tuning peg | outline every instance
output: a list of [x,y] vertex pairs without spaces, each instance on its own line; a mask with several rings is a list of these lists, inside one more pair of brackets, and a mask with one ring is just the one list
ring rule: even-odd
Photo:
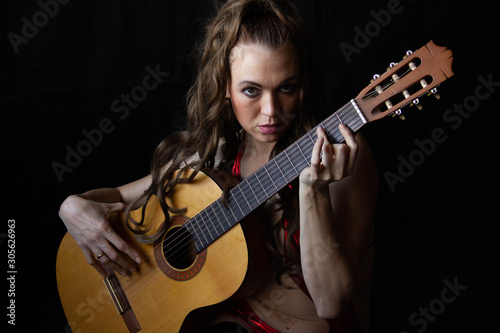
[[380,76],[379,74],[374,74],[372,79],[371,79],[370,83],[372,83],[377,80]]
[[408,58],[413,52],[414,51],[408,50],[403,58],[404,59]]
[[394,62],[392,62],[388,65],[390,66],[386,68],[386,71],[388,71],[392,68],[398,64]]
[[402,121],[406,120],[406,118],[404,114],[402,114],[402,110],[401,109],[397,109],[399,110],[395,111],[395,114],[399,116],[401,120],[404,120]]
[[402,112],[401,109],[399,109],[395,111],[390,113],[389,116],[391,116],[393,118],[397,116],[403,120],[406,120],[406,118]]
[[419,100],[417,97],[415,100],[414,99],[410,105],[411,108],[411,106],[415,106],[420,110],[424,109],[423,108],[420,104]]
[[431,96],[432,95],[437,99],[439,100],[441,98],[439,94],[437,92],[437,88],[435,88],[431,89],[428,93],[427,96]]
[[399,109],[395,111],[390,114],[390,116],[394,118],[395,116],[399,116],[403,121],[407,119],[405,117],[402,113],[402,111],[403,110]]

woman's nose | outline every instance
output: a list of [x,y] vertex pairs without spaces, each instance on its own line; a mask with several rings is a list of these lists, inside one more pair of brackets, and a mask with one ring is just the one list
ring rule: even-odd
[[267,93],[269,94],[265,94],[263,98],[261,99],[262,103],[261,108],[261,113],[269,117],[276,117],[280,111],[280,107],[279,98],[273,93]]

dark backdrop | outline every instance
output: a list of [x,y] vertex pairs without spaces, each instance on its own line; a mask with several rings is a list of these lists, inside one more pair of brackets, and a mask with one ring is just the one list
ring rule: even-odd
[[[450,332],[458,329],[484,332],[497,322],[499,289],[498,203],[498,161],[495,130],[500,78],[496,6],[473,1],[358,1],[314,1],[296,0],[318,51],[328,111],[334,110],[356,95],[376,73],[382,73],[391,61],[399,61],[408,49],[416,50],[430,40],[453,49],[455,76],[440,87],[441,101],[423,97],[424,110],[413,108],[406,110],[407,121],[389,118],[368,125],[362,130],[375,153],[380,179],[380,192],[376,223],[376,254],[372,293],[372,332]],[[7,220],[16,219],[16,326],[7,325],[8,316],[1,314],[8,331],[65,332],[66,322],[58,297],[55,278],[55,257],[65,229],[57,214],[59,205],[67,195],[98,187],[115,186],[134,180],[148,173],[152,152],[161,139],[174,130],[182,127],[185,95],[193,79],[193,48],[206,18],[213,12],[213,1],[124,1],[14,0],[0,3],[2,34],[0,92],[4,175],[0,266],[7,273]],[[4,283],[2,308],[7,312],[9,285]],[[149,90],[144,89],[144,78],[156,71],[156,80],[147,79]],[[440,130],[437,143],[431,144],[432,133]],[[369,35],[363,39],[358,32],[367,30]],[[345,55],[341,48],[351,47],[351,53]],[[445,291],[454,285],[455,294]],[[464,112],[454,113],[461,105]],[[85,156],[75,157],[73,150]]]

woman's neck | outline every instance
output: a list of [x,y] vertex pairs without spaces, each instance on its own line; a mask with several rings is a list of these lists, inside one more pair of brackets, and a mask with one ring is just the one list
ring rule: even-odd
[[269,161],[269,157],[273,149],[277,142],[264,143],[262,142],[258,142],[252,137],[246,134],[245,139],[245,148],[242,159],[241,168],[241,174],[242,178],[245,178],[257,170],[262,166]]

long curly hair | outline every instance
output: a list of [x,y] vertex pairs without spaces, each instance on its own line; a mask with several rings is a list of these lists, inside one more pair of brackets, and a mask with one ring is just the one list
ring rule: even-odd
[[[276,155],[312,128],[314,110],[316,112],[317,90],[311,88],[311,84],[316,82],[312,77],[312,63],[309,41],[295,7],[285,0],[229,0],[218,9],[217,14],[207,25],[204,38],[198,49],[197,76],[187,96],[187,115],[186,130],[169,135],[159,145],[154,154],[151,165],[152,182],[150,186],[136,203],[148,200],[155,194],[158,198],[166,218],[162,228],[152,235],[148,234],[149,229],[144,220],[144,207],[141,221],[135,221],[128,214],[128,226],[136,235],[139,241],[151,242],[159,238],[170,225],[169,213],[180,213],[167,204],[165,198],[171,195],[177,184],[190,182],[202,168],[216,168],[230,171],[242,139],[241,128],[234,115],[231,104],[226,102],[226,91],[231,78],[230,65],[230,52],[238,42],[255,43],[275,49],[287,45],[293,45],[298,52],[300,67],[299,100],[298,115],[293,121],[292,126],[276,144],[270,158]],[[288,235],[286,242],[287,253],[294,253],[298,247],[292,236],[299,229],[298,212],[298,184],[280,191],[281,208],[284,212],[281,222],[272,228],[271,235],[283,227],[286,219]],[[176,170],[194,169],[188,178],[183,178],[180,171],[174,178]],[[277,253],[276,237],[270,237],[269,245]],[[222,159],[217,166],[215,157],[218,151]]]

